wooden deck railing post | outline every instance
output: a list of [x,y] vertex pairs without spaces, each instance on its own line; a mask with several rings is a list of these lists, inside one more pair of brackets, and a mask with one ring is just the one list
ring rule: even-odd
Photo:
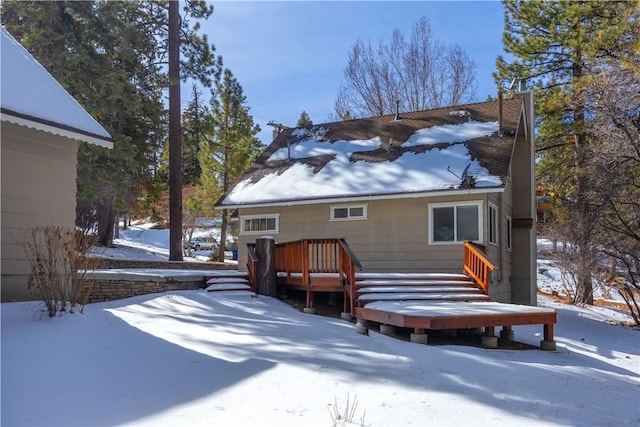
[[485,294],[489,294],[490,275],[490,271],[494,270],[495,266],[491,263],[481,251],[470,242],[464,242],[464,272],[473,278],[483,290]]
[[258,293],[273,297],[277,297],[277,281],[275,263],[275,241],[269,237],[264,237],[256,240],[256,250],[258,257],[258,264],[257,287]]

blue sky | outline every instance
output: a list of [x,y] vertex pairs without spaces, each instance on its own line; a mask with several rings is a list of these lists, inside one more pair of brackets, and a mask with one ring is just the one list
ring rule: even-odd
[[[492,76],[496,58],[502,52],[503,6],[499,1],[431,1],[397,2],[387,1],[367,2],[353,1],[349,2],[327,1],[316,2],[296,1],[274,2],[218,1],[214,3],[214,13],[203,25],[201,31],[207,34],[219,54],[223,56],[224,66],[232,71],[242,86],[254,119],[263,129],[259,136],[264,143],[270,143],[272,128],[265,124],[271,120],[293,127],[304,109],[315,123],[327,122],[333,110],[335,98],[343,79],[343,73],[351,47],[358,38],[377,44],[380,39],[388,41],[394,28],[400,28],[407,36],[417,19],[425,15],[429,18],[434,38],[448,44],[458,43],[476,62],[478,86],[477,99],[482,102],[489,95],[497,95]],[[184,99],[190,91],[190,85],[184,84],[182,90]]]

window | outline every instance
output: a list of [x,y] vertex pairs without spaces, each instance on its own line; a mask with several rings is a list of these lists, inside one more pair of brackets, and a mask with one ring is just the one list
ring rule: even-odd
[[506,216],[505,227],[505,234],[506,244],[507,250],[511,251],[512,249],[512,219],[510,216]]
[[367,207],[366,203],[361,205],[341,205],[331,206],[330,220],[348,220],[367,219]]
[[270,214],[268,215],[255,215],[241,216],[240,221],[241,227],[240,234],[261,234],[266,232],[279,233],[279,214]]
[[498,210],[496,206],[492,204],[489,204],[488,209],[488,237],[489,243],[497,244],[499,243],[498,220]]
[[438,203],[429,205],[430,219],[430,234],[429,239],[430,243],[454,243],[468,241],[482,242],[482,202],[472,202],[470,203],[462,203],[450,204]]

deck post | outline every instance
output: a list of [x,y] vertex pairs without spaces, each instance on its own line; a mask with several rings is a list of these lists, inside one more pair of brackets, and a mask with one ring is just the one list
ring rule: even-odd
[[510,325],[503,325],[500,334],[500,338],[507,341],[514,341],[515,339],[515,334]]
[[556,351],[556,344],[554,340],[554,327],[553,323],[548,323],[543,325],[543,337],[544,339],[540,342],[540,346],[542,350],[549,351]]
[[428,344],[428,334],[424,332],[426,331],[424,329],[416,328],[413,333],[410,333],[410,342],[424,344]]
[[271,237],[265,236],[256,240],[256,245],[255,247],[258,258],[258,268],[257,281],[258,283],[257,290],[259,294],[265,295],[273,297],[277,297],[277,281],[275,263],[275,240]]

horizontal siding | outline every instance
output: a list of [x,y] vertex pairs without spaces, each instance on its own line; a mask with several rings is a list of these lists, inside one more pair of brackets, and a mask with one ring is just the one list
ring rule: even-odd
[[0,237],[2,254],[2,301],[8,301],[34,298],[33,294],[27,292],[26,285],[30,267],[21,244],[26,230],[39,226],[52,225],[73,228],[75,221],[76,167],[77,143],[72,140],[22,127],[3,123],[2,128],[1,165],[2,194],[0,198],[1,210],[2,233]]
[[1,278],[2,288],[2,302],[20,301],[29,300],[36,300],[37,296],[32,292],[27,289],[27,275],[12,276],[3,274]]
[[[449,272],[460,273],[463,267],[463,246],[459,244],[428,245],[428,203],[482,200],[486,210],[487,202],[485,196],[475,195],[471,196],[421,198],[371,201],[367,203],[367,220],[330,221],[330,204],[268,208],[241,209],[239,215],[280,214],[280,232],[272,236],[279,242],[293,241],[305,238],[345,238],[366,271],[407,271]],[[246,251],[244,247],[247,242],[255,242],[259,235],[239,236],[240,250],[239,266],[242,270],[246,261]]]

